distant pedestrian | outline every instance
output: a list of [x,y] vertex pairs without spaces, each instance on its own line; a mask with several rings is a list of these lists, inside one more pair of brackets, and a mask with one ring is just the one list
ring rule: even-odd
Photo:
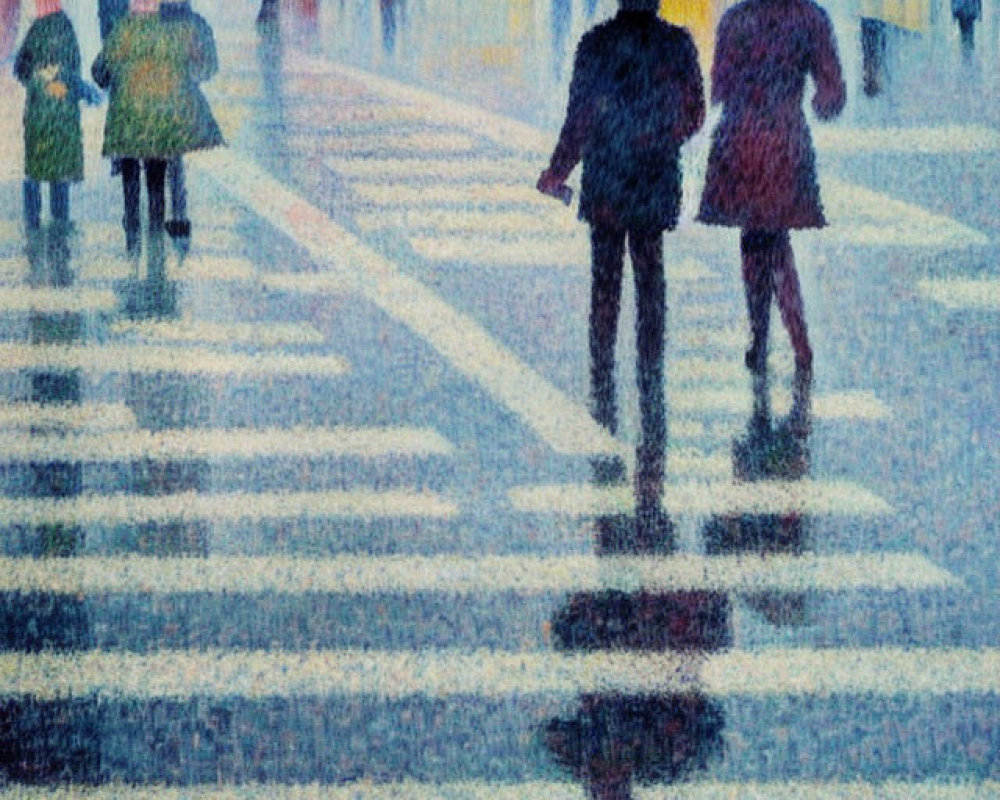
[[12,54],[17,39],[21,12],[21,0],[0,0],[0,61],[4,62],[8,60]]
[[951,6],[952,14],[960,29],[961,47],[963,55],[966,60],[971,60],[974,53],[974,34],[975,24],[981,15],[981,0],[951,0]]
[[162,231],[165,221],[165,178],[168,161],[190,151],[218,146],[223,143],[222,135],[206,100],[198,87],[198,82],[216,70],[215,47],[211,32],[192,22],[169,27],[161,19],[157,0],[131,0],[129,14],[115,26],[91,70],[98,84],[110,90],[110,103],[105,128],[103,155],[121,160],[125,212],[124,221],[127,251],[134,256],[140,249],[141,233],[140,210],[140,172],[145,169],[151,232]]
[[614,354],[619,314],[624,248],[628,241],[636,287],[638,372],[642,434],[638,462],[645,467],[636,476],[637,505],[644,511],[658,505],[662,487],[665,428],[663,397],[663,362],[665,299],[662,232],[676,227],[681,199],[680,146],[698,130],[704,120],[704,99],[697,51],[689,32],[657,18],[658,0],[621,0],[618,15],[586,33],[577,47],[565,122],[548,168],[540,174],[538,190],[558,196],[569,191],[563,183],[580,160],[583,164],[580,216],[591,225],[592,283],[590,318],[591,393],[593,418],[613,434],[617,426]]
[[80,52],[74,29],[59,0],[36,0],[37,17],[30,27],[15,59],[14,74],[26,89],[24,117],[25,177],[23,190],[25,224],[28,229],[39,228],[41,212],[41,181],[50,183],[50,205],[53,219],[64,224],[69,222],[69,183],[83,181],[83,149],[79,101],[98,102],[101,96],[80,78]]
[[845,103],[845,90],[832,27],[827,14],[811,0],[745,0],[725,13],[719,25],[712,74],[712,102],[723,104],[723,116],[713,135],[699,219],[708,224],[741,227],[742,270],[753,341],[746,355],[747,367],[758,374],[766,369],[771,295],[775,293],[794,351],[797,371],[811,372],[813,354],[808,337],[802,298],[788,230],[826,226],[816,175],[815,156],[802,105],[806,77],[811,75],[817,88],[811,104],[819,117],[826,120],[839,114]]

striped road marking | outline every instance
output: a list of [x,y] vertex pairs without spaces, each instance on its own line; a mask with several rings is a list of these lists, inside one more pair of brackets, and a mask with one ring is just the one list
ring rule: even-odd
[[85,495],[61,499],[22,499],[0,498],[0,518],[4,526],[71,525],[135,525],[147,523],[167,523],[172,521],[230,523],[278,520],[345,518],[377,519],[392,518],[452,518],[458,513],[456,506],[429,492],[395,491],[359,491],[342,491],[255,494],[251,493],[205,494],[190,492],[161,496],[139,496],[131,494]]
[[111,324],[110,329],[115,334],[132,335],[148,340],[187,342],[206,342],[218,344],[238,344],[274,347],[293,345],[318,345],[325,341],[322,333],[310,324],[287,324],[267,322],[255,323],[215,323],[202,320],[184,319],[170,322],[136,322],[122,321]]
[[492,338],[467,315],[454,309],[419,281],[403,274],[396,266],[331,221],[327,215],[250,162],[226,150],[200,165],[218,184],[305,249],[313,259],[338,277],[338,281],[423,337],[449,364],[477,383],[498,402],[515,414],[555,451],[568,454],[618,454],[626,449],[594,421],[585,407],[565,395]]
[[802,231],[801,236],[817,236],[832,243],[848,242],[852,244],[915,247],[954,247],[985,246],[990,243],[987,236],[950,218],[927,211],[915,205],[895,199],[886,194],[877,192],[824,175],[822,181],[822,194],[831,224],[828,228],[818,231]]
[[125,404],[97,404],[63,405],[31,403],[0,404],[0,436],[4,433],[3,429],[14,429],[21,432],[25,429],[44,431],[76,431],[83,430],[94,431],[129,430],[137,428],[137,421],[134,412]]
[[485,181],[533,187],[545,164],[534,160],[510,158],[433,160],[414,159],[356,159],[330,158],[324,163],[331,170],[351,179],[394,184],[407,181],[427,183]]
[[289,135],[286,139],[289,149],[307,149],[317,146],[324,152],[378,153],[385,152],[403,152],[409,154],[418,153],[430,155],[439,154],[471,153],[480,143],[469,134],[456,132],[430,132],[377,136],[353,136],[335,137],[321,131],[310,133],[299,132]]
[[50,313],[72,313],[105,312],[116,310],[118,302],[115,293],[110,290],[83,289],[78,287],[56,288],[37,288],[0,286],[0,313],[22,313],[27,312]]
[[962,586],[960,581],[919,554],[877,554],[837,555],[704,556],[687,554],[660,558],[575,556],[555,557],[515,556],[485,556],[480,558],[392,556],[383,557],[345,556],[328,559],[305,559],[276,556],[260,557],[158,558],[139,557],[50,559],[0,558],[0,591],[68,594],[134,593],[165,594],[212,592],[303,594],[319,593],[360,594],[436,592],[461,595],[509,592],[524,594],[586,592],[617,590],[628,592],[706,590],[725,592],[891,590],[911,590]]
[[376,213],[358,213],[355,217],[356,223],[362,231],[393,230],[416,231],[432,231],[437,235],[473,236],[478,235],[537,236],[544,235],[587,236],[586,226],[580,222],[572,211],[561,207],[558,201],[550,200],[551,206],[547,212],[539,208],[537,212],[500,210],[487,212],[466,208],[457,213],[453,210],[426,208],[412,208],[404,210],[389,210]]
[[152,458],[169,460],[278,457],[315,458],[337,456],[357,456],[362,457],[448,455],[454,451],[452,445],[433,430],[402,428],[296,427],[291,428],[247,429],[193,428],[166,430],[155,432],[143,430],[109,433],[85,433],[52,437],[0,438],[0,462],[54,459],[62,461],[105,461]]
[[195,347],[181,349],[151,345],[76,346],[0,344],[0,370],[80,370],[90,373],[173,373],[189,375],[275,376],[328,377],[342,375],[348,371],[348,363],[335,356],[236,353]]
[[[215,256],[198,253],[187,257],[182,264],[167,263],[167,278],[171,280],[189,281],[251,282],[256,278],[257,271],[251,262],[244,258],[225,256]],[[123,258],[95,258],[92,254],[75,266],[78,282],[101,281],[116,281],[142,277],[147,273],[144,262],[136,262]],[[0,281],[20,283],[27,280],[30,274],[29,261],[23,257],[0,259]],[[91,289],[73,288],[69,290],[55,290],[76,293],[95,292]],[[8,291],[26,291],[20,287]]]
[[[456,782],[452,783],[423,783],[404,781],[385,784],[358,782],[347,785],[241,784],[237,786],[198,786],[179,788],[112,784],[99,787],[69,784],[43,788],[11,784],[0,790],[1,800],[120,800],[123,796],[139,800],[538,800],[585,800],[591,796],[582,783],[530,781],[519,783]],[[629,792],[638,800],[827,800],[997,800],[1000,796],[1000,781],[973,782],[963,779],[949,782],[806,782],[802,781],[759,783],[688,782],[666,785],[634,785]]]
[[986,309],[995,310],[1000,309],[1000,278],[988,278],[970,279],[952,278],[950,279],[923,279],[918,282],[918,289],[922,295],[950,309]]
[[[669,411],[676,413],[746,415],[751,411],[753,403],[752,395],[744,390],[726,389],[673,390],[668,388]],[[891,417],[891,410],[870,392],[856,391],[817,395],[812,398],[812,414],[815,418],[832,419],[880,420]],[[774,390],[771,396],[771,408],[773,412],[783,414],[788,412],[791,402],[787,392]]]
[[[242,239],[236,231],[230,228],[212,227],[200,228],[195,222],[191,238],[192,249],[228,252],[239,251],[242,247]],[[120,248],[124,251],[125,243],[125,235],[122,226],[104,224],[84,226],[82,232],[82,248]]]
[[922,155],[988,154],[1000,151],[1000,133],[992,128],[977,125],[929,127],[894,127],[862,128],[833,125],[823,125],[813,127],[812,136],[817,149],[839,154],[852,153],[900,153],[910,155]]
[[[742,514],[826,514],[859,517],[885,516],[893,513],[892,506],[872,492],[849,482],[801,480],[797,481],[763,481],[748,483],[695,483],[667,484],[664,489],[663,506],[667,512],[723,515]],[[598,487],[585,484],[565,484],[518,487],[509,491],[511,504],[519,511],[531,513],[553,513],[573,517],[629,513],[634,506],[634,497],[629,487]]]
[[471,239],[457,237],[416,237],[409,240],[415,251],[423,258],[435,261],[459,262],[467,264],[497,266],[574,267],[589,274],[591,257],[589,243],[585,237],[540,240],[524,238],[519,240],[483,239]]
[[1000,649],[814,649],[796,648],[710,654],[612,652],[576,653],[424,650],[419,652],[339,650],[298,652],[202,650],[161,651],[154,654],[91,651],[72,653],[0,653],[0,695],[29,696],[45,699],[88,696],[132,698],[240,697],[250,699],[279,697],[345,695],[395,699],[414,696],[444,697],[469,694],[485,698],[603,693],[635,694],[697,692],[710,696],[827,696],[832,694],[898,696],[938,696],[956,693],[997,694],[1000,690]]
[[527,205],[550,209],[554,199],[541,194],[531,186],[501,184],[497,183],[470,183],[454,185],[443,184],[421,185],[356,183],[351,186],[351,192],[368,203],[386,206],[413,206],[424,207],[438,205],[484,206],[507,205]]
[[[672,358],[668,356],[665,368],[669,380],[682,383],[728,383],[743,385],[746,381],[747,372],[741,359],[688,357],[680,358]],[[787,374],[791,365],[790,361],[772,358],[769,363],[769,370],[772,375],[783,376]]]

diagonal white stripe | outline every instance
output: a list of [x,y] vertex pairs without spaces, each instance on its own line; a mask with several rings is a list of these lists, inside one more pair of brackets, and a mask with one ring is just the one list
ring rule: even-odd
[[996,310],[1000,309],[1000,278],[975,278],[923,279],[918,282],[918,290],[924,296],[950,309],[987,309]]
[[0,437],[0,461],[9,463],[15,461],[53,459],[72,461],[107,461],[137,459],[212,459],[231,458],[359,456],[366,457],[434,455],[450,455],[453,449],[449,442],[432,430],[405,428],[298,427],[292,428],[249,429],[196,428],[106,433],[84,433],[72,435]]

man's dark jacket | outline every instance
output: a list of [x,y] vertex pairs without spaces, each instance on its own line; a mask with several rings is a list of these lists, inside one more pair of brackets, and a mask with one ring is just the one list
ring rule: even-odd
[[682,143],[698,130],[704,119],[703,87],[696,49],[689,32],[658,19],[654,12],[624,11],[585,34],[577,48],[566,119],[549,166],[554,176],[564,180],[582,158],[583,166],[580,216],[591,223],[652,232],[675,227],[681,202],[681,176],[678,151]]

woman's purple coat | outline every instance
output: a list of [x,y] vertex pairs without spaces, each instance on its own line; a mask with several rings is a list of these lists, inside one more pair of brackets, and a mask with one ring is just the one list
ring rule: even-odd
[[811,0],[745,0],[725,13],[719,25],[712,75],[712,103],[724,103],[722,118],[713,136],[699,218],[704,223],[774,231],[825,226],[816,175],[815,156],[802,105],[806,76],[812,75],[816,88],[812,106],[821,119],[832,118],[841,112],[845,101],[845,89],[830,20],[824,10]]

